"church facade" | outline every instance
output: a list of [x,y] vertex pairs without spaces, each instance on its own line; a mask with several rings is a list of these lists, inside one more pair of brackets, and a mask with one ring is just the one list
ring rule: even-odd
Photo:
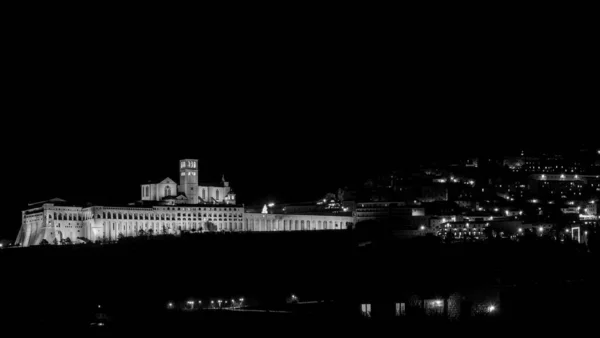
[[186,159],[180,161],[180,180],[178,185],[169,177],[159,182],[141,185],[141,202],[123,206],[74,206],[59,198],[28,205],[28,209],[22,211],[21,227],[15,243],[21,246],[39,245],[43,243],[54,244],[69,242],[73,243],[85,241],[107,240],[112,241],[124,237],[141,235],[176,234],[186,231],[288,231],[345,229],[354,223],[354,217],[337,215],[283,214],[254,213],[245,211],[244,206],[236,204],[236,196],[224,177],[219,183],[199,183],[198,178],[198,160]]

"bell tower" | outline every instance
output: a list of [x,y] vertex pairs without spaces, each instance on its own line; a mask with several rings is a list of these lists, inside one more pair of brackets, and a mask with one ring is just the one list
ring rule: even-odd
[[178,187],[178,192],[186,195],[190,204],[194,204],[198,203],[198,159],[184,159],[180,161],[180,183]]

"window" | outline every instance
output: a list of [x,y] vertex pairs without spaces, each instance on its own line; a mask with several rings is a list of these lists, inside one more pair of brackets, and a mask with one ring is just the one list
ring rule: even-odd
[[165,189],[165,196],[171,196],[171,188],[170,186],[166,186]]
[[361,311],[362,315],[366,317],[370,317],[371,315],[371,304],[361,304]]
[[396,308],[396,316],[404,316],[405,314],[405,303],[397,303],[395,304]]

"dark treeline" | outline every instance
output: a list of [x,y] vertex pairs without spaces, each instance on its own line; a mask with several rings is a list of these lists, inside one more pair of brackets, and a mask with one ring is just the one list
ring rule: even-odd
[[[192,297],[198,299],[244,297],[249,303],[276,308],[293,292],[304,300],[332,300],[342,303],[376,302],[380,300],[404,300],[413,293],[429,299],[475,288],[493,285],[506,288],[503,305],[512,316],[531,318],[530,308],[535,308],[538,314],[563,316],[568,312],[574,316],[591,314],[584,305],[599,299],[597,288],[588,287],[596,284],[597,255],[588,253],[583,245],[530,238],[524,241],[496,240],[479,243],[445,243],[435,237],[422,237],[409,240],[399,240],[381,234],[346,231],[271,233],[230,233],[186,234],[180,237],[164,236],[124,239],[115,244],[51,245],[1,251],[3,295],[1,306],[5,322],[20,325],[52,323],[59,319],[61,323],[86,324],[99,303],[116,318],[162,318],[167,301],[181,301]],[[577,311],[566,309],[580,306]],[[570,299],[577,303],[566,303]]]

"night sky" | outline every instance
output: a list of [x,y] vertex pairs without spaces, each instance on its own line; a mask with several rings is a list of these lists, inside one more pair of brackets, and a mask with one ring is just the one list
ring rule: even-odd
[[597,112],[597,58],[583,36],[552,34],[545,38],[508,31],[508,36],[477,34],[454,36],[421,32],[408,38],[360,34],[351,38],[314,34],[312,39],[282,33],[259,37],[240,33],[233,38],[185,38],[122,36],[115,40],[94,35],[79,39],[36,35],[34,40],[13,40],[7,70],[8,87],[2,136],[5,189],[2,199],[5,218],[0,231],[0,238],[14,238],[20,225],[20,211],[27,203],[54,197],[100,202],[129,202],[140,198],[140,183],[170,177],[178,182],[178,160],[187,157],[200,159],[200,179],[219,180],[223,173],[238,194],[238,202],[248,204],[287,200],[300,201],[315,199],[342,186],[361,183],[372,173],[416,161],[493,153],[515,152],[524,147],[550,148],[594,141],[598,134],[592,118]]

